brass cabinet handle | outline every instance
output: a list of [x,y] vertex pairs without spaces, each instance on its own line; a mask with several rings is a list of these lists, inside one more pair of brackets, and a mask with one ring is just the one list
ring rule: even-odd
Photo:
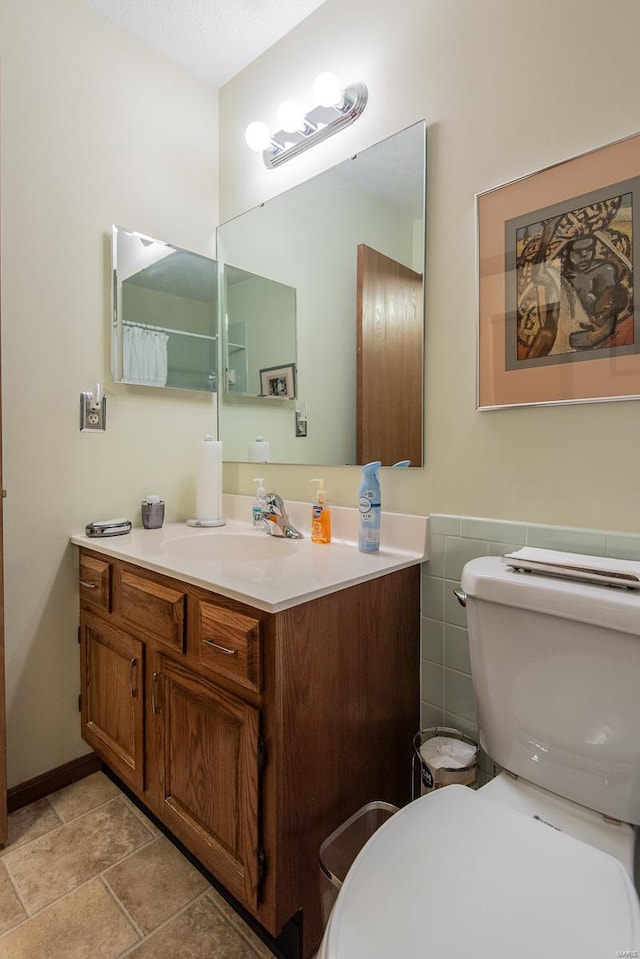
[[157,693],[159,686],[160,679],[160,675],[158,672],[154,672],[152,678],[151,703],[153,713],[156,714],[160,712],[160,707],[158,703],[157,697]]
[[[137,667],[138,661],[135,657],[130,660],[130,687],[131,697],[136,698],[138,694],[137,684]],[[134,677],[136,680],[134,683]]]
[[216,643],[213,641],[208,639],[204,639],[203,642],[204,644],[212,647],[225,654],[230,655],[235,655],[238,651],[235,649],[231,649]]
[[85,581],[80,580],[80,586],[81,586],[88,589],[98,589],[97,584],[93,584]]

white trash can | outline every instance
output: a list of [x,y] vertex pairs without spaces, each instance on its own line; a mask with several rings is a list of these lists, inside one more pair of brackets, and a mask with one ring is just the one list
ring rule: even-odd
[[397,811],[398,807],[384,801],[377,801],[366,804],[340,826],[328,837],[322,843],[319,854],[321,877],[321,898],[323,925],[326,926],[332,908],[349,869],[358,854],[377,829]]
[[476,782],[480,749],[477,743],[461,731],[450,727],[432,727],[419,731],[414,738],[414,763],[412,781],[415,789],[415,761],[419,763],[421,787],[422,796],[442,786],[453,784],[472,785]]

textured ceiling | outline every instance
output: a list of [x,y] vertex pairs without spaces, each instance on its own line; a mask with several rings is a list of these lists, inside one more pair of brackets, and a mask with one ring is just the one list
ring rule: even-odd
[[191,73],[217,88],[233,77],[322,4],[325,0],[82,0],[85,4],[98,12],[114,24],[129,32],[157,51],[180,64]]

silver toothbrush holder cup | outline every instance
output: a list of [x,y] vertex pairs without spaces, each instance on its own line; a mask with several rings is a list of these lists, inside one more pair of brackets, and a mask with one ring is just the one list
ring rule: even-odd
[[144,529],[158,529],[163,526],[165,505],[163,501],[149,503],[144,501],[141,506],[141,516]]

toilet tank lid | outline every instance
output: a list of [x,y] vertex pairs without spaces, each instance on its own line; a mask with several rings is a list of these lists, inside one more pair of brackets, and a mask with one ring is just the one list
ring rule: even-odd
[[321,955],[327,959],[386,959],[390,956],[486,955],[498,959],[572,955],[592,959],[640,948],[640,906],[630,878],[619,861],[571,837],[464,786],[451,785],[416,800],[396,813],[367,843],[350,870],[332,912]]
[[582,582],[530,572],[520,572],[505,564],[500,556],[485,556],[468,561],[462,572],[461,585],[466,597],[562,617],[640,636],[640,590],[588,582]]

